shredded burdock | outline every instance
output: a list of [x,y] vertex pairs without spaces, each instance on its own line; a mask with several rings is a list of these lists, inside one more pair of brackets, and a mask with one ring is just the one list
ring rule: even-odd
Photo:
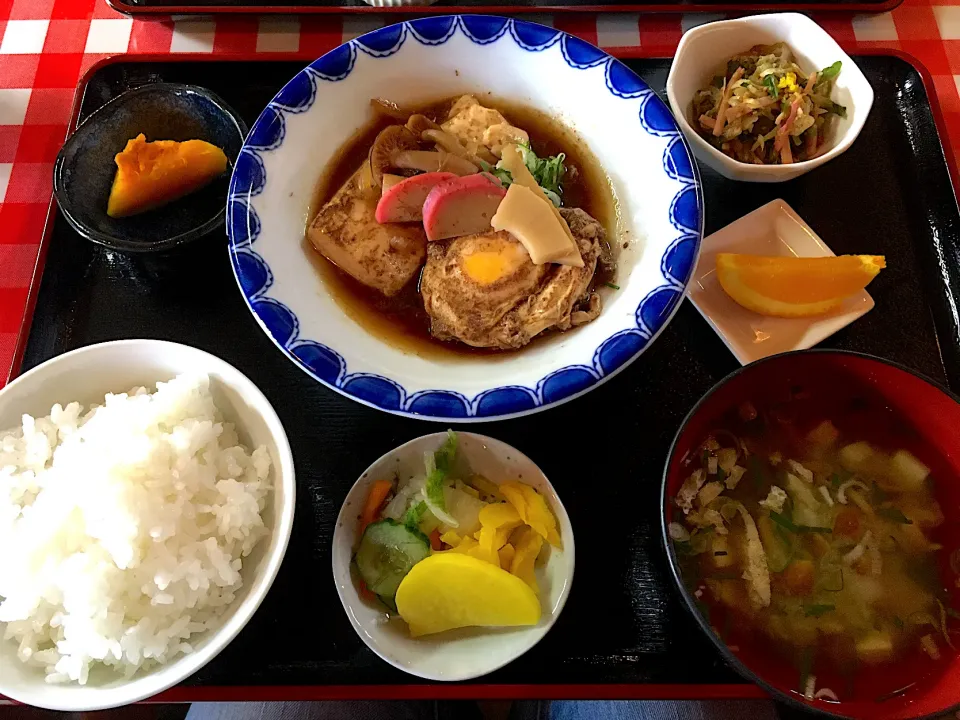
[[834,82],[842,67],[839,61],[820,71],[807,74],[793,61],[793,53],[784,42],[771,45],[760,45],[732,58],[716,74],[713,84],[698,91],[693,98],[694,124],[701,136],[724,153],[741,162],[753,164],[788,164],[813,159],[824,151],[828,123],[833,116],[846,117],[846,108],[831,100]]

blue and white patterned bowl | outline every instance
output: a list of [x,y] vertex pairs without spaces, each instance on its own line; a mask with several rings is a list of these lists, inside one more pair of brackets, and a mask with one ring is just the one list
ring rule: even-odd
[[[664,102],[625,65],[586,42],[552,28],[514,19],[472,15],[423,18],[389,26],[359,37],[324,55],[294,77],[265,109],[251,131],[237,161],[230,185],[227,222],[232,264],[240,287],[257,320],[289,358],[315,379],[367,405],[394,413],[448,422],[497,419],[530,413],[577,397],[623,369],[655,339],[679,306],[697,259],[702,232],[703,205],[697,169],[688,148]],[[520,352],[501,356],[482,355],[446,361],[405,353],[363,330],[338,306],[305,256],[301,242],[316,182],[335,152],[369,119],[368,98],[381,96],[409,106],[462,93],[488,91],[505,100],[533,106],[561,120],[584,140],[608,174],[618,200],[623,232],[618,274],[619,290],[603,289],[604,310],[597,320],[568,333],[557,333]]]

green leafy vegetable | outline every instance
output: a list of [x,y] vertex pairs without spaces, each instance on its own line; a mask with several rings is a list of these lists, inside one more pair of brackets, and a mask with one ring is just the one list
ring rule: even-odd
[[513,181],[512,175],[508,169],[493,166],[480,158],[481,169],[485,172],[495,177],[505,187],[509,186]]
[[811,533],[828,534],[832,533],[832,528],[796,524],[784,514],[779,513],[775,511],[770,511],[770,516],[771,520],[784,529],[796,534],[807,533]]
[[831,65],[823,69],[818,76],[818,83],[830,81],[837,77],[841,70],[842,65],[841,61],[836,61]]
[[813,604],[811,605],[804,606],[804,612],[807,617],[819,617],[836,609],[834,604]]
[[434,453],[425,453],[425,462],[427,477],[424,491],[427,505],[433,514],[443,522],[454,527],[458,526],[457,521],[446,513],[445,502],[443,491],[444,484],[451,469],[456,453],[458,442],[456,434],[449,430],[447,439],[441,447]]
[[846,107],[832,101],[828,101],[823,107],[829,112],[831,112],[842,118],[846,118],[847,112]]
[[802,525],[797,525],[797,533],[811,533],[828,534],[832,534],[832,528],[826,527]]
[[900,509],[895,506],[889,506],[876,509],[877,515],[896,523],[909,525],[913,524],[912,520],[906,517]]
[[[553,205],[560,208],[562,204],[562,193],[561,186],[566,170],[564,163],[565,157],[563,153],[547,158],[539,158],[528,143],[519,143],[518,147],[525,165]],[[481,159],[481,169],[497,178],[504,187],[510,186],[513,182],[512,174],[498,163],[495,167]]]
[[566,169],[564,163],[565,157],[564,153],[547,158],[539,158],[528,143],[519,143],[519,147],[524,163],[539,185],[545,192],[555,206],[560,207],[562,194],[561,185]]
[[779,97],[779,90],[777,86],[777,82],[775,76],[772,74],[765,76],[764,82],[772,97],[777,98]]
[[402,519],[403,525],[410,529],[415,530],[419,528],[419,524],[423,516],[426,512],[428,508],[426,502],[423,501],[411,506],[404,515]]
[[437,469],[442,471],[445,474],[449,473],[451,469],[456,455],[458,444],[458,436],[452,430],[448,430],[445,442],[435,454],[436,464]]
[[798,526],[793,523],[789,518],[775,511],[770,511],[770,517],[773,522],[785,529],[796,534],[798,531]]

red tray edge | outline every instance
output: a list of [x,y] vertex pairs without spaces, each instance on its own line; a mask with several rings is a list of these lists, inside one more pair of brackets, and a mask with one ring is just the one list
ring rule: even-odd
[[[601,684],[526,685],[488,684],[282,686],[176,686],[148,700],[154,703],[237,701],[306,701],[375,699],[382,700],[447,699],[551,699],[592,700],[634,699],[653,700],[682,699],[760,699],[769,697],[760,687],[745,682],[737,684]],[[71,133],[78,123],[83,96],[90,77],[105,65],[121,62],[176,62],[278,60],[291,60],[290,55],[265,56],[261,52],[226,58],[191,53],[173,56],[161,54],[141,55],[119,55],[105,58],[91,66],[80,79],[75,95],[68,128]],[[55,215],[55,199],[51,198],[37,260],[32,276],[26,308],[19,332],[13,362],[7,377],[7,383],[18,375],[32,322]],[[932,76],[929,71],[916,57],[899,50],[873,48],[857,51],[861,55],[888,55],[900,58],[914,67],[921,77],[930,103],[955,192],[960,178],[954,153],[942,140],[946,135],[946,125]],[[610,53],[621,59],[648,59],[663,57],[639,48],[628,48]]]
[[170,15],[211,14],[294,14],[301,15],[324,14],[384,14],[393,15],[474,14],[515,15],[531,13],[567,14],[584,13],[598,14],[631,12],[644,13],[748,13],[793,11],[827,13],[883,13],[898,7],[905,0],[889,0],[843,4],[827,2],[788,2],[771,9],[760,3],[698,4],[685,5],[669,4],[590,5],[574,6],[505,6],[491,5],[462,8],[447,6],[386,7],[289,5],[285,6],[266,6],[262,5],[234,6],[221,5],[201,6],[187,4],[163,7],[146,7],[133,5],[123,0],[106,0],[108,5],[119,12],[147,19],[154,17],[165,18]]

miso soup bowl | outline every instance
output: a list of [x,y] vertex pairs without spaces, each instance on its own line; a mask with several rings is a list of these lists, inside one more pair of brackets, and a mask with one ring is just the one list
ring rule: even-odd
[[[960,541],[960,484],[948,482],[960,476],[960,399],[934,382],[902,366],[872,356],[832,350],[808,350],[772,356],[739,369],[720,381],[694,406],[681,425],[668,456],[662,487],[662,533],[671,572],[687,609],[727,662],[741,675],[783,701],[823,717],[887,720],[934,717],[960,706],[960,658],[945,661],[942,674],[901,695],[882,700],[843,700],[843,690],[834,687],[842,701],[806,700],[798,689],[798,671],[790,661],[765,647],[727,646],[698,607],[698,601],[684,584],[680,564],[668,532],[668,525],[682,514],[672,501],[689,472],[684,461],[727,412],[738,407],[743,401],[775,397],[801,387],[811,391],[855,396],[860,391],[868,394],[871,402],[880,402],[895,411],[910,431],[914,431],[938,455],[936,495],[947,521],[937,530],[946,550],[941,553],[941,571],[949,573],[947,555]],[[954,587],[954,605],[960,594]]]

